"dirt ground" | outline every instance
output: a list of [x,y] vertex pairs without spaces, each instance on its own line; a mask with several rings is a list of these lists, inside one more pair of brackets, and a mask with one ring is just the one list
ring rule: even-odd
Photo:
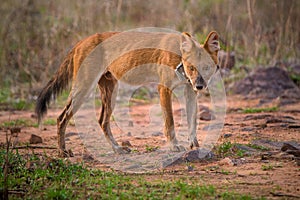
[[[292,155],[285,153],[280,150],[283,142],[289,142],[300,143],[300,102],[295,104],[279,106],[278,99],[262,104],[260,99],[244,99],[238,96],[231,96],[227,98],[227,110],[225,122],[220,138],[218,139],[217,146],[229,141],[233,144],[245,144],[241,148],[246,148],[243,155],[216,156],[209,160],[204,160],[200,162],[186,163],[176,164],[155,172],[144,174],[145,179],[153,181],[183,179],[190,182],[196,182],[202,184],[211,184],[220,190],[229,191],[233,191],[244,194],[249,194],[255,197],[265,196],[268,199],[300,199],[300,166]],[[129,141],[135,151],[146,154],[150,147],[159,147],[165,144],[165,138],[161,132],[161,121],[158,121],[157,130],[146,130],[147,125],[150,119],[147,116],[151,106],[147,103],[136,103],[131,106],[132,123],[138,124],[142,127],[145,127],[145,132],[149,131],[156,134],[149,137],[134,137],[135,131],[144,131],[132,129],[123,133],[126,136],[121,139],[115,136],[120,143]],[[84,146],[73,123],[67,127],[66,142],[67,148],[72,150],[74,157],[68,158],[73,162],[80,162],[84,161],[87,165],[105,170],[111,170],[110,166],[102,164],[91,156]],[[56,125],[44,125],[42,131],[37,127],[22,125],[21,132],[15,134],[13,140],[16,146],[21,146],[29,143],[31,133],[40,136],[44,141],[37,146],[53,147],[57,147]],[[35,121],[33,112],[25,111],[0,111],[0,124],[17,119],[26,119]],[[270,107],[278,106],[279,110],[271,112],[247,113],[241,112],[246,108]],[[176,129],[187,125],[184,123],[178,123],[176,120],[180,119],[181,108],[174,106],[174,112]],[[56,157],[57,153],[56,149],[35,149],[32,151],[45,153],[50,156]],[[61,109],[50,109],[46,119],[56,119]],[[0,131],[0,143],[5,144],[6,128],[2,127]],[[262,150],[251,148],[247,149],[247,144],[255,144],[266,148]],[[199,120],[199,131],[210,122]],[[112,125],[112,131],[117,134],[123,134],[118,132],[118,128]],[[129,122],[128,127],[133,126]],[[197,138],[201,141],[201,135]]]

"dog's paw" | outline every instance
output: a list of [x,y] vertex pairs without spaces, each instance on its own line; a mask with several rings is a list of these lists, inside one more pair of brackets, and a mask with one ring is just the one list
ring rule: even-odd
[[193,149],[193,147],[197,147],[196,148],[200,147],[200,146],[196,137],[194,139],[190,140],[190,149]]
[[174,152],[181,152],[186,151],[186,149],[183,145],[173,144],[174,145],[170,145],[170,150]]
[[127,154],[131,152],[131,149],[129,147],[125,146],[116,146],[114,147],[113,148],[114,152],[118,154]]
[[64,149],[60,149],[58,155],[59,157],[64,158],[70,157],[74,157],[74,155],[72,151],[71,150],[71,149],[68,150]]

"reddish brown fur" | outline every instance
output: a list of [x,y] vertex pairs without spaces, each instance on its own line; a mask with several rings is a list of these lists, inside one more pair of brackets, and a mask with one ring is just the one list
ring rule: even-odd
[[[111,133],[110,126],[110,117],[112,113],[112,99],[114,95],[113,92],[118,79],[121,79],[127,72],[135,67],[150,63],[155,63],[170,67],[173,69],[180,63],[182,58],[177,54],[159,49],[149,48],[147,49],[143,49],[131,51],[117,58],[107,69],[99,80],[98,85],[101,92],[102,108],[99,119],[99,123],[106,137],[113,147],[116,152],[120,153],[124,152],[121,146],[120,148]],[[105,32],[107,33],[95,34],[77,43],[65,58],[63,62],[53,78],[48,83],[42,91],[37,99],[36,110],[37,115],[40,122],[44,114],[45,114],[52,95],[56,97],[62,90],[66,88],[70,79],[76,80],[78,71],[83,61],[97,45],[109,38],[119,33],[117,32]],[[173,115],[172,114],[172,105],[171,101],[172,91],[165,85],[160,84],[158,87],[162,109],[165,121],[165,127],[164,131],[168,141],[175,145],[177,144],[175,136]],[[64,136],[66,127],[70,119],[77,110],[71,110],[72,98],[71,93],[67,104],[57,120],[58,134],[58,140],[60,155],[65,156],[67,153],[65,147],[65,140]],[[211,56],[215,63],[217,63],[217,51],[210,52],[206,42],[203,47]],[[198,146],[197,138],[191,138],[191,148],[193,145]],[[161,81],[164,79],[170,79],[170,77],[164,77],[164,75],[160,74]],[[189,34],[185,33],[188,37],[192,37]],[[217,34],[214,32],[217,38]]]

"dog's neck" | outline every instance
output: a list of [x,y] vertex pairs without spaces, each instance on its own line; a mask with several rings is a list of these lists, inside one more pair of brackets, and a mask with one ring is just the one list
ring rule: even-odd
[[175,72],[177,76],[180,81],[189,82],[188,76],[187,78],[185,71],[184,70],[183,64],[181,61],[177,66],[175,70]]

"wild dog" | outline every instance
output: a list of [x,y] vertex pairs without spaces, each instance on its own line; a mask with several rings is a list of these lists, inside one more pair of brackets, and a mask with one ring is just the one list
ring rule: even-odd
[[[197,97],[197,93],[206,88],[209,80],[217,70],[218,66],[219,36],[215,31],[211,31],[208,35],[203,45],[197,42],[196,39],[187,33],[178,34],[170,33],[147,33],[131,32],[125,33],[130,36],[137,37],[141,35],[152,37],[160,44],[169,45],[169,41],[173,41],[171,49],[179,53],[175,53],[158,48],[152,48],[138,49],[119,56],[107,68],[98,81],[98,86],[100,90],[102,105],[99,120],[99,124],[103,131],[107,140],[111,145],[113,150],[117,153],[127,153],[128,149],[119,145],[113,136],[110,127],[110,120],[113,110],[115,96],[113,92],[117,85],[118,81],[125,81],[131,84],[137,84],[144,81],[144,79],[151,77],[159,81],[158,89],[164,121],[164,133],[172,151],[182,151],[186,148],[179,145],[175,135],[174,122],[172,111],[172,90],[181,83],[186,84],[185,89],[186,107],[188,126],[188,139],[190,148],[199,147],[196,135]],[[109,39],[113,39],[119,34],[124,34],[117,32],[103,32],[105,33],[95,34],[77,43],[69,52],[60,66],[56,73],[42,90],[37,99],[35,112],[37,113],[39,124],[47,111],[52,95],[55,99],[65,87],[66,88],[71,79],[73,84],[79,81],[78,72],[83,62],[96,47]],[[65,130],[70,119],[76,112],[79,108],[74,108],[73,104],[74,98],[71,91],[66,105],[62,112],[57,119],[57,129],[59,153],[62,156],[67,156],[65,141]],[[156,63],[157,65],[153,70],[143,66],[148,63]],[[121,43],[117,44],[120,48],[125,47],[126,44]],[[176,72],[180,71],[180,78],[176,77]]]

